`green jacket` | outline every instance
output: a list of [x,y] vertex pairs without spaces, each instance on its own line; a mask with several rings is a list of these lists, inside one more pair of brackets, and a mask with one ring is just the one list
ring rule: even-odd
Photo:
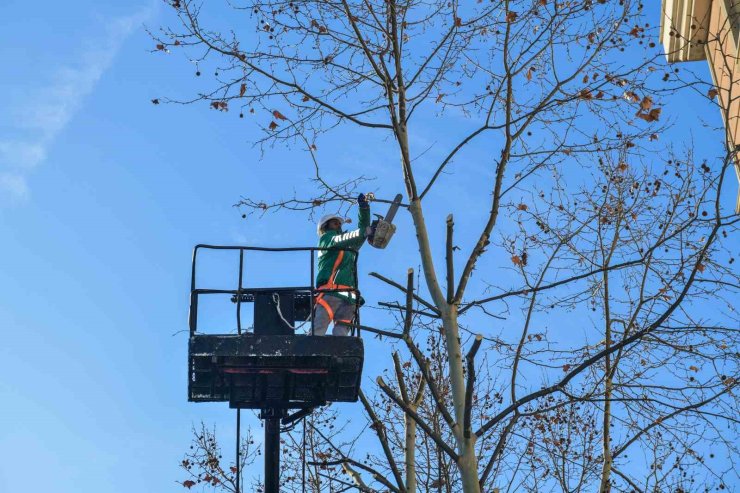
[[[362,246],[366,238],[366,231],[370,223],[370,207],[360,207],[358,217],[358,228],[349,232],[337,231],[328,231],[321,235],[318,245],[319,248],[330,248],[330,250],[318,251],[318,271],[316,279],[316,286],[321,287],[326,285],[329,290],[331,285],[347,286],[357,288],[357,274],[355,267],[356,252],[339,249],[344,248],[350,248],[357,250]],[[326,294],[336,296],[349,301],[356,301],[356,295],[351,292],[330,292]],[[362,305],[362,298],[358,301]]]

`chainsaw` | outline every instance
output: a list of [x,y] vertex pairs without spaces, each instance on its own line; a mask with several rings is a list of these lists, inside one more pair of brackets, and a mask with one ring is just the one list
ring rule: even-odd
[[[397,194],[391,204],[385,217],[375,214],[376,218],[368,228],[367,240],[370,245],[379,249],[384,249],[390,241],[396,230],[396,226],[392,222],[394,218],[402,200],[402,194]],[[369,194],[373,199],[375,195]]]

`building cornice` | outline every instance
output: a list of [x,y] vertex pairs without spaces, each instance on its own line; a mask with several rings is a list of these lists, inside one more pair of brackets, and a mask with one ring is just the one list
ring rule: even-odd
[[666,49],[666,55],[669,62],[689,61],[706,59],[705,46],[707,41],[712,0],[662,0],[662,18],[660,35],[662,43]]

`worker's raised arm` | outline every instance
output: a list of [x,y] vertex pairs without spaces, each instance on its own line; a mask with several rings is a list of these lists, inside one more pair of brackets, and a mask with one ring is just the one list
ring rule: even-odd
[[366,231],[370,224],[370,208],[368,199],[365,194],[359,194],[357,202],[359,207],[358,216],[358,229],[366,236]]
[[360,194],[357,201],[359,206],[358,219],[358,228],[333,237],[330,244],[331,247],[346,248],[360,248],[364,242],[367,235],[367,230],[370,224],[370,209],[368,201],[364,194]]
[[359,229],[354,230],[337,235],[332,238],[329,247],[342,248],[352,248],[357,249],[362,245],[366,237],[364,232]]

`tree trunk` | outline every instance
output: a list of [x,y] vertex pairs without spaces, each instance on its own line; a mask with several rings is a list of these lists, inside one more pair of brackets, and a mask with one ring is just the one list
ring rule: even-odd
[[[605,270],[602,277],[604,286],[603,296],[604,308],[605,336],[605,348],[607,352],[605,358],[605,366],[603,428],[603,441],[602,448],[603,460],[599,493],[611,493],[611,478],[613,459],[611,448],[611,421],[612,415],[611,402],[613,391],[613,380],[615,371],[613,367],[616,363],[609,352],[612,346],[612,322],[610,304],[610,284],[609,271]],[[616,222],[615,231],[608,252],[604,260],[604,266],[609,267],[620,237],[621,216]]]
[[470,437],[464,436],[463,429],[465,406],[465,381],[463,369],[463,358],[459,335],[459,329],[457,319],[457,306],[446,304],[443,314],[443,324],[445,336],[456,423],[455,435],[458,442],[458,452],[460,456],[458,464],[465,493],[479,493],[480,489],[478,473],[478,461],[475,449],[475,437],[472,433]]
[[416,493],[417,484],[416,477],[415,447],[416,437],[416,422],[409,416],[405,414],[405,457],[406,469],[405,473],[406,477],[406,489],[407,493]]
[[[607,353],[605,359],[605,378],[603,424],[603,460],[599,493],[609,493],[611,484],[610,480],[612,467],[611,438],[610,430],[611,426],[611,404],[613,381],[612,359],[611,354]],[[609,291],[609,276],[606,271],[603,276],[604,284],[605,340],[605,350],[610,350],[612,343],[612,339]],[[612,248],[606,264],[610,261],[613,250],[616,243],[617,234],[612,244]]]
[[[611,424],[611,404],[613,379],[612,374],[611,356],[607,354],[606,358],[605,373],[605,380],[603,422],[603,462],[601,476],[601,481],[599,491],[601,493],[610,493],[610,480],[612,464],[611,443],[611,436],[610,432]],[[609,349],[611,345],[611,329],[607,323],[606,345],[606,349]]]
[[439,286],[433,263],[427,230],[419,198],[413,198],[409,208],[414,222],[424,274],[427,285],[435,304],[442,314],[443,327],[445,338],[455,417],[456,423],[453,431],[457,441],[457,449],[460,456],[457,465],[459,469],[462,481],[464,493],[480,493],[480,488],[478,474],[478,464],[475,448],[475,437],[464,438],[462,427],[464,420],[465,394],[465,384],[462,352],[459,336],[459,329],[457,319],[457,306],[448,304]]

